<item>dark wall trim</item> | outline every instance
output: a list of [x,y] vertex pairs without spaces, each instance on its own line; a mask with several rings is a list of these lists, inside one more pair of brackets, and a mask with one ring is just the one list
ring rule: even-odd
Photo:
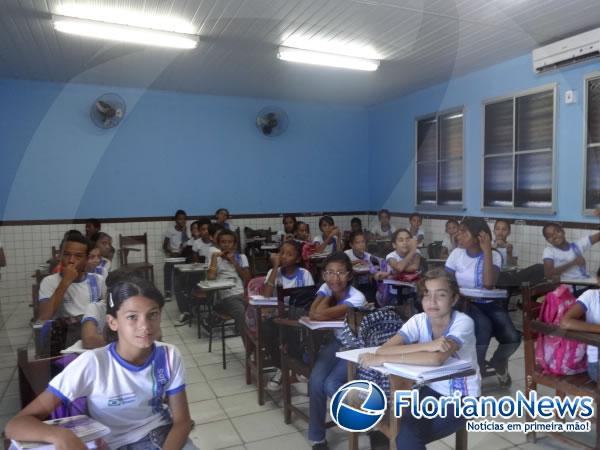
[[[234,219],[280,218],[285,214],[289,214],[297,216],[312,216],[319,217],[324,215],[337,216],[347,216],[376,215],[378,211],[348,211],[326,212],[318,212],[261,213],[245,214],[237,214],[230,217]],[[549,222],[556,222],[560,224],[565,228],[574,229],[583,229],[596,230],[600,229],[600,218],[597,223],[583,222],[576,222],[533,220],[507,219],[511,223],[521,225],[542,226]],[[0,226],[56,225],[62,225],[85,224],[86,219],[56,219],[54,220],[34,220],[12,221],[0,221]],[[116,223],[147,222],[168,221],[173,220],[172,216],[156,216],[150,217],[98,218],[103,223]],[[425,220],[429,219],[436,220],[461,219],[464,215],[453,215],[447,214],[441,215],[426,214],[420,213]],[[401,217],[408,218],[412,213],[407,213],[391,212],[392,217]],[[207,217],[212,218],[212,216],[188,216],[188,220],[195,220],[202,217]],[[485,219],[492,220],[498,219],[503,217],[500,216],[496,217],[484,217]]]

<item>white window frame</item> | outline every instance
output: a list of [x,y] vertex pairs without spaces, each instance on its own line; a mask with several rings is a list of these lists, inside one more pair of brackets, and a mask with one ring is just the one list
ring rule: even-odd
[[[556,145],[557,141],[556,138],[557,128],[556,124],[558,111],[558,83],[552,83],[546,85],[526,90],[511,93],[507,95],[484,100],[482,103],[481,141],[480,188],[481,195],[480,204],[481,211],[538,214],[552,215],[556,213],[557,189],[556,164],[558,150]],[[553,116],[552,121],[553,125],[552,140],[552,185],[551,207],[534,207],[514,206],[515,195],[516,155],[515,148],[516,144],[515,140],[516,120],[516,98],[548,91],[552,91],[553,97]],[[513,100],[513,143],[512,147],[513,163],[512,179],[513,206],[495,206],[485,205],[485,162],[486,158],[485,149],[485,144],[486,106],[492,104],[501,102],[508,100]],[[521,154],[528,152],[518,152]]]
[[[425,211],[437,210],[450,211],[464,211],[465,191],[465,134],[466,112],[464,106],[459,106],[436,112],[415,117],[414,128],[414,199],[415,209]],[[440,141],[439,118],[443,116],[451,115],[454,114],[462,114],[462,171],[461,202],[454,204],[438,204],[439,173],[438,172],[439,164],[445,160],[440,159]],[[434,118],[436,122],[437,145],[436,172],[436,204],[418,204],[418,197],[418,137],[419,121],[432,120]]]

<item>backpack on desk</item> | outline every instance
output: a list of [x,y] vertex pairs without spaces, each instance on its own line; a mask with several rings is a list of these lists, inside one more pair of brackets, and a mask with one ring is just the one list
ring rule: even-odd
[[[535,344],[535,355],[537,364],[542,368],[544,374],[561,375],[571,375],[585,372],[587,368],[586,353],[586,344],[560,337],[539,334]],[[558,326],[568,309],[575,303],[576,299],[567,285],[560,285],[558,288],[546,295],[539,313],[539,320],[545,323]]]

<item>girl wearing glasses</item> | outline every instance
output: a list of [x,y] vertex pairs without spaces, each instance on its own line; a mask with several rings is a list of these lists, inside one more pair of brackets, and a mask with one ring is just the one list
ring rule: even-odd
[[[325,438],[325,422],[327,398],[335,393],[347,380],[346,362],[335,357],[335,353],[340,350],[341,345],[337,338],[337,332],[341,330],[336,330],[336,337],[323,344],[320,349],[309,379],[308,388],[310,400],[310,416],[308,436],[313,445],[312,449],[323,450],[329,449]],[[352,281],[353,268],[349,257],[343,252],[334,252],[324,262],[323,278],[325,282],[318,290],[316,300],[312,303],[309,313],[309,319],[314,320],[324,321],[335,320],[343,320],[349,309],[364,306],[366,302],[365,296],[351,285]]]

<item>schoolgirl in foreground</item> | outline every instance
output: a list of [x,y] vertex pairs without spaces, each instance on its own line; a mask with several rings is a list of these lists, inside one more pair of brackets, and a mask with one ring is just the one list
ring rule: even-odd
[[83,353],[50,381],[48,388],[8,423],[5,430],[7,437],[22,440],[48,442],[54,444],[57,450],[85,450],[87,446],[68,429],[47,425],[41,422],[62,402],[68,403],[80,397],[87,397],[88,415],[112,429],[111,433],[104,438],[111,450],[192,450],[196,448],[188,438],[192,426],[185,389],[184,368],[181,356],[177,348],[172,345],[154,341],[160,332],[161,311],[164,301],[161,293],[150,283],[143,279],[133,277],[116,284],[111,288],[107,306],[107,324],[118,337],[116,341],[104,347]]

